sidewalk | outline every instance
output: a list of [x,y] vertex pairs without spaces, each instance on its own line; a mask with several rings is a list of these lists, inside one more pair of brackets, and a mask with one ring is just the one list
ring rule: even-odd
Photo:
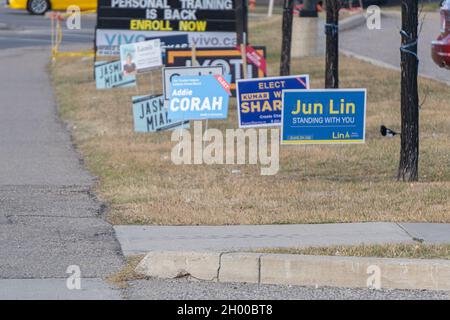
[[412,223],[393,223],[376,222],[372,223],[354,223],[302,225],[246,225],[222,226],[115,226],[116,235],[121,245],[124,255],[142,254],[157,250],[229,250],[284,247],[300,247],[367,244],[410,243],[420,240],[426,243],[450,243],[450,224]]
[[[36,48],[0,50],[0,64],[3,71],[0,75],[2,99],[0,103],[0,241],[0,299],[34,298],[38,299],[61,298],[102,298],[117,297],[118,293],[110,288],[101,279],[121,269],[123,262],[119,245],[115,238],[112,226],[103,219],[103,205],[96,199],[91,190],[95,180],[82,166],[78,155],[72,146],[70,135],[58,118],[50,81],[46,68],[49,61],[49,50],[46,46]],[[65,280],[72,274],[67,272],[68,266],[79,266],[82,291],[68,290]]]

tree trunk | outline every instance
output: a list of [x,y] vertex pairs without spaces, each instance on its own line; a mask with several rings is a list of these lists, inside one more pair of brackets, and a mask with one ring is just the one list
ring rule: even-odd
[[338,29],[339,7],[339,0],[326,0],[326,23],[325,27],[326,35],[326,55],[325,78],[325,88],[339,88],[338,56]]
[[290,73],[291,46],[292,36],[293,11],[294,0],[284,0],[284,6],[282,28],[282,46],[281,50],[280,73],[281,76],[289,75]]
[[401,143],[400,160],[398,174],[398,180],[407,181],[418,181],[419,141],[419,110],[417,77],[418,71],[417,45],[418,19],[418,0],[402,0],[402,38],[401,42],[402,46],[401,53]]

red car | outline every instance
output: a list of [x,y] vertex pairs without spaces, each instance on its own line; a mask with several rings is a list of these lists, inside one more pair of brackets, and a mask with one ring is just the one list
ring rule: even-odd
[[446,67],[444,68],[450,69],[450,0],[444,0],[441,6],[440,12],[441,16],[441,33],[436,41],[432,41],[432,57],[435,63],[441,67]]

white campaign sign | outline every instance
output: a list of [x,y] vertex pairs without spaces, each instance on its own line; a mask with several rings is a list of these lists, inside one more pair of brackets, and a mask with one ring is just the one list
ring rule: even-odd
[[212,75],[223,75],[223,66],[219,66],[199,67],[165,67],[162,69],[163,87],[163,95],[165,100],[168,100],[170,89],[170,84],[173,77],[182,76],[189,76]]
[[122,69],[125,74],[131,74],[137,71],[138,72],[145,71],[162,66],[163,65],[162,60],[161,48],[160,39],[152,40],[134,43],[120,46],[120,57]]

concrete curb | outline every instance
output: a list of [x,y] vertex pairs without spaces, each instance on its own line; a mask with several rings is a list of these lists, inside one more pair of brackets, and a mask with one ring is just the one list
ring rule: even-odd
[[195,279],[220,282],[240,282],[264,284],[276,284],[310,286],[320,286],[358,288],[373,287],[383,289],[437,290],[450,291],[450,261],[444,260],[431,260],[348,257],[325,256],[312,256],[289,254],[272,254],[233,252],[194,252],[172,251],[155,251],[148,254],[139,264],[136,268],[136,272],[150,277],[169,278],[174,278],[182,276],[189,276]]
[[8,30],[9,28],[9,26],[5,23],[0,23],[0,30]]
[[137,273],[160,278],[176,278],[186,276],[190,276],[197,279],[213,281],[218,279],[219,269],[221,262],[221,253],[209,252],[192,252],[158,251],[156,252],[151,252],[145,256],[143,260],[138,264],[135,270]]

